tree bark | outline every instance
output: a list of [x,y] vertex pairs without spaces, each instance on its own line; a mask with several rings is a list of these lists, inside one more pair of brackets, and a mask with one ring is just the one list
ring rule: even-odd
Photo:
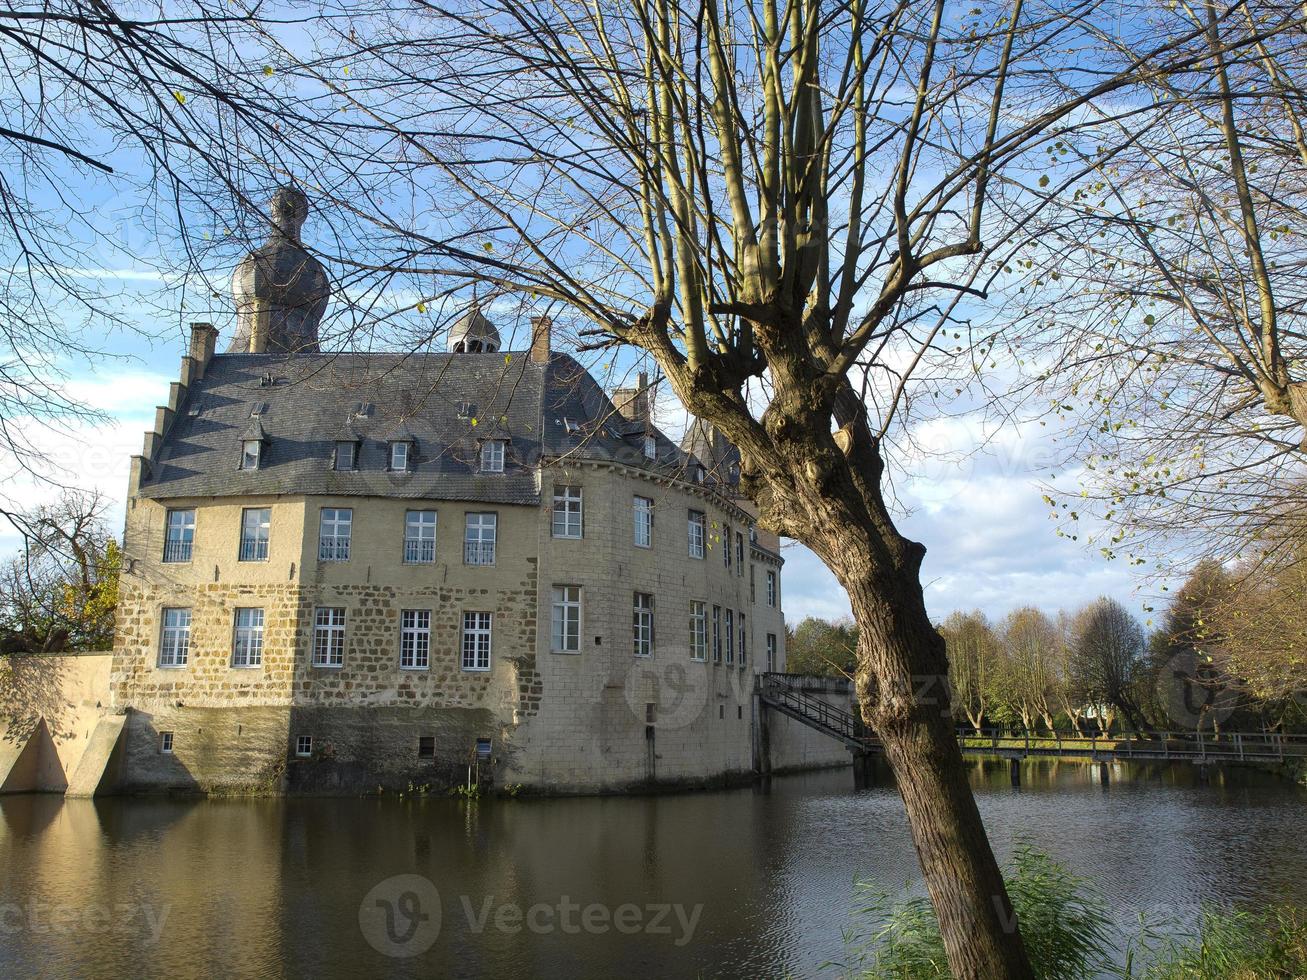
[[864,718],[881,739],[904,803],[926,886],[936,910],[952,973],[961,980],[1019,980],[1032,976],[1004,880],[985,833],[951,721],[944,642],[926,615],[918,579],[902,578],[889,590],[884,579],[846,583],[859,636],[857,685]]

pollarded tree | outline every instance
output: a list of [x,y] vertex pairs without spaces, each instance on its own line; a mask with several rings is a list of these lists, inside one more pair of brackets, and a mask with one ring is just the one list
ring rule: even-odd
[[1001,653],[997,637],[983,613],[977,610],[970,613],[955,612],[949,615],[938,629],[944,639],[948,661],[952,704],[975,730],[981,730],[993,706]]
[[[462,4],[454,0],[359,17],[335,39],[351,80],[331,76],[343,110],[360,118],[360,149],[343,143],[321,166],[349,177],[323,187],[367,186],[373,174],[397,195],[369,193],[348,201],[396,243],[388,269],[405,269],[437,297],[472,279],[570,311],[592,322],[594,344],[645,351],[690,413],[716,426],[741,451],[740,482],[766,528],[804,543],[822,559],[848,593],[859,635],[856,683],[864,717],[881,738],[892,764],[954,974],[965,979],[1031,975],[953,736],[944,643],[927,616],[920,578],[924,547],[900,533],[887,498],[886,467],[905,411],[961,389],[983,373],[991,338],[963,337],[968,302],[982,298],[987,263],[1024,234],[988,207],[996,193],[1025,194],[1033,150],[1094,122],[1084,110],[1133,85],[1141,67],[1151,76],[1209,58],[1202,28],[1160,36],[1131,57],[1107,59],[1087,23],[1120,24],[1118,5],[1004,3],[954,11],[946,4],[748,0],[741,2],[517,0]],[[1060,58],[1059,84],[1049,85],[1050,57]],[[1147,105],[1132,116],[1144,128],[1154,111]]]
[[1037,720],[1042,720],[1049,731],[1053,730],[1058,678],[1057,661],[1060,638],[1053,623],[1045,613],[1033,607],[1024,607],[1010,613],[1001,624],[999,636],[1003,659],[1003,687],[1008,705],[1021,719],[1026,731],[1033,731]]

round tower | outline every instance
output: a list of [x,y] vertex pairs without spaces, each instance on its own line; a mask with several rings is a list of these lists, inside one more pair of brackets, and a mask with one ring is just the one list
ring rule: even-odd
[[500,349],[501,343],[500,336],[496,328],[481,312],[479,306],[474,305],[454,322],[450,329],[447,347],[449,352],[454,353],[485,352],[492,353]]

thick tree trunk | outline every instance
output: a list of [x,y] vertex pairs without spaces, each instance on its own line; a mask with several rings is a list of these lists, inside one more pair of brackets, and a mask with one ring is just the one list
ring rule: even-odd
[[1021,980],[1032,975],[1002,875],[988,842],[952,726],[943,640],[926,617],[918,580],[901,581],[890,591],[881,577],[874,582],[845,582],[859,632],[858,694],[865,719],[882,741],[905,807],[927,889],[937,913],[952,972],[962,980]]

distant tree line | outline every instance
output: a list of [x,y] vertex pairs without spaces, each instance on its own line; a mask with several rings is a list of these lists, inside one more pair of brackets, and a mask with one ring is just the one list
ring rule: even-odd
[[[1307,724],[1307,561],[1268,574],[1251,563],[1228,568],[1207,561],[1199,564],[1169,604],[1160,626],[1149,633],[1120,602],[1105,596],[1073,612],[1047,613],[1032,606],[1020,607],[995,623],[980,611],[954,612],[937,626],[947,645],[953,713],[959,725],[979,730],[997,728],[1034,733],[1065,729],[1083,732],[1297,729]],[[850,620],[829,622],[809,616],[788,631],[787,670],[794,673],[851,678],[855,667],[856,629]]]

